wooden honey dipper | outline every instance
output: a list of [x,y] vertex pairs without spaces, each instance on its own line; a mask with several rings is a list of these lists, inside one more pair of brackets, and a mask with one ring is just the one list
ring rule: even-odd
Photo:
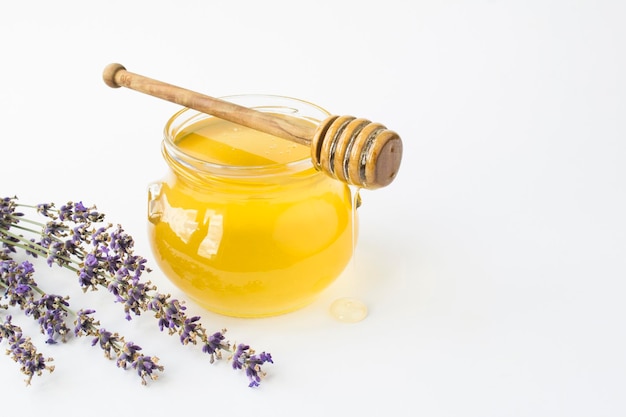
[[312,162],[317,169],[343,182],[367,189],[375,189],[383,187],[392,182],[398,171],[402,154],[402,142],[398,134],[382,125],[365,119],[348,116],[331,116],[322,121],[317,127],[300,125],[268,113],[255,110],[133,73],[127,71],[121,64],[113,63],[105,67],[103,74],[103,81],[112,88],[125,87],[187,107],[244,126],[285,139],[311,147]]

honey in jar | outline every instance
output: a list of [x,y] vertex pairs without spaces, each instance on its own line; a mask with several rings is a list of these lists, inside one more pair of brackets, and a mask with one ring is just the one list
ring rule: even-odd
[[[239,317],[262,317],[286,313],[308,305],[340,275],[351,259],[354,246],[356,217],[349,186],[315,169],[311,160],[309,147],[289,141],[189,109],[184,109],[172,116],[165,126],[162,154],[168,166],[166,177],[149,186],[148,210],[150,243],[157,262],[167,277],[191,299],[212,312]],[[260,96],[249,95],[223,98],[234,103],[287,118],[298,123],[314,125],[329,115],[322,108],[300,100],[278,96]]]

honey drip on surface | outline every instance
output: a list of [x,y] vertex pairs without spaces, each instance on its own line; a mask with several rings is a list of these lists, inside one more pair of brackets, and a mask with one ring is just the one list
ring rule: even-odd
[[[329,310],[332,317],[341,322],[348,323],[356,323],[361,321],[367,317],[368,313],[368,306],[362,301],[353,297],[341,297],[332,302]],[[352,258],[351,263],[353,280],[357,278],[356,267],[356,253],[357,231],[357,220],[356,211],[361,204],[360,187],[351,188],[353,197],[352,202]]]
[[368,313],[368,309],[366,304],[360,300],[350,297],[342,297],[333,302],[330,307],[330,312],[333,317],[339,321],[347,323],[356,323],[361,321],[367,317]]

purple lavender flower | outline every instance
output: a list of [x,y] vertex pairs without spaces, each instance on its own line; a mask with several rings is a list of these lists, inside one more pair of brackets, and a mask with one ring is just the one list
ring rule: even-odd
[[58,212],[58,218],[63,221],[70,219],[71,219],[73,212],[73,204],[74,203],[70,202],[68,204],[64,205],[61,206]]
[[57,344],[55,339],[58,335],[64,343],[70,331],[66,323],[68,312],[69,303],[67,301],[68,297],[63,297],[58,295],[46,294],[39,299],[33,302],[25,311],[26,315],[31,315],[37,319],[43,334],[49,336],[45,343],[52,344]]
[[202,350],[206,353],[208,353],[212,355],[219,352],[220,349],[224,347],[222,343],[225,338],[224,332],[227,330],[222,331],[213,333],[207,340]]
[[96,256],[90,253],[91,254],[87,254],[82,265],[78,271],[79,280],[79,284],[82,288],[86,288],[93,287],[97,282],[96,278],[97,274],[97,269],[99,265],[98,260]]
[[122,348],[117,360],[117,366],[126,369],[128,365],[133,363],[136,359],[138,357],[139,353],[142,349],[141,347],[131,342],[126,342]]
[[169,329],[169,334],[175,334],[177,329],[183,321],[181,319],[184,315],[185,306],[181,304],[177,299],[171,299],[173,300],[165,301],[159,305],[158,310],[153,310],[157,313],[156,315],[159,319],[159,326],[161,331],[165,328]]
[[235,352],[232,359],[232,367],[235,369],[243,369],[245,365],[245,360],[248,356],[248,352],[250,348],[247,344],[238,344]]
[[272,357],[270,353],[263,352],[258,355],[253,355],[249,358],[246,369],[246,374],[250,381],[249,387],[259,386],[262,376],[265,376],[265,373],[261,370],[261,366],[266,363],[273,363]]
[[91,333],[92,329],[96,328],[99,324],[91,315],[96,311],[92,309],[82,309],[77,312],[77,316],[75,321],[74,334],[77,336],[81,336],[86,335]]
[[158,364],[158,357],[138,356],[131,366],[136,370],[138,375],[142,378],[142,384],[145,385],[147,384],[147,378],[154,380],[158,379],[158,375],[153,372],[158,371],[162,371],[163,367]]
[[37,212],[45,217],[51,218],[55,217],[53,213],[50,211],[54,209],[54,204],[44,203],[42,204],[38,204],[36,207]]
[[185,319],[180,333],[180,340],[182,344],[187,344],[189,343],[196,344],[196,338],[202,330],[198,322],[201,318],[199,316],[195,316],[190,318]]
[[25,308],[31,300],[31,296],[32,288],[36,286],[33,276],[34,271],[33,266],[30,262],[26,261],[19,264],[11,259],[6,260],[0,260],[0,286],[5,288],[4,297],[8,298],[10,306],[20,306],[20,308]]
[[6,339],[10,349],[7,351],[17,363],[21,365],[21,372],[27,376],[26,383],[30,385],[32,378],[40,375],[45,371],[53,372],[54,366],[47,364],[53,360],[51,358],[46,359],[37,350],[28,337],[23,336],[21,328],[11,323],[12,318],[9,314],[0,325],[0,342]]
[[50,221],[43,227],[42,234],[47,236],[60,237],[64,235],[66,231],[67,227],[62,223],[55,221]]
[[121,226],[118,226],[118,229],[112,232],[111,235],[110,245],[111,249],[121,254],[131,254],[134,245],[134,241],[131,236],[125,233]]
[[110,332],[103,328],[97,332],[95,336],[92,340],[92,346],[99,344],[100,348],[104,351],[106,357],[109,359],[113,358],[115,344],[120,342],[118,335]]
[[228,330],[224,329],[221,331],[214,333],[206,339],[202,348],[202,351],[210,355],[210,363],[214,363],[215,359],[222,359],[221,351],[224,350],[230,351],[231,347],[228,343],[224,342],[225,338],[224,333]]
[[8,230],[11,226],[18,223],[20,219],[24,214],[16,211],[17,204],[16,201],[16,197],[11,198],[9,197],[5,197],[0,200],[0,229],[4,229]]
[[232,358],[233,362],[232,365],[234,369],[245,369],[246,374],[250,381],[249,386],[254,387],[259,386],[261,379],[265,374],[262,370],[261,366],[266,362],[273,363],[272,356],[268,353],[264,352],[259,355],[255,355],[253,350],[251,350],[249,346],[245,344],[239,344]]

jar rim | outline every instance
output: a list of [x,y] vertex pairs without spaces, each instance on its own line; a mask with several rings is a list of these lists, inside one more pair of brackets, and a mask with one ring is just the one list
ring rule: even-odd
[[[279,174],[295,174],[310,170],[318,172],[314,167],[310,154],[305,157],[286,162],[278,162],[259,165],[238,165],[206,161],[181,149],[176,143],[176,139],[178,132],[196,122],[214,116],[185,107],[172,115],[165,124],[163,132],[162,151],[167,159],[188,168],[205,173],[236,177],[255,177]],[[231,102],[261,111],[279,111],[283,114],[292,115],[317,123],[330,115],[328,111],[317,105],[307,101],[287,96],[263,94],[240,94],[219,97],[219,99]]]

